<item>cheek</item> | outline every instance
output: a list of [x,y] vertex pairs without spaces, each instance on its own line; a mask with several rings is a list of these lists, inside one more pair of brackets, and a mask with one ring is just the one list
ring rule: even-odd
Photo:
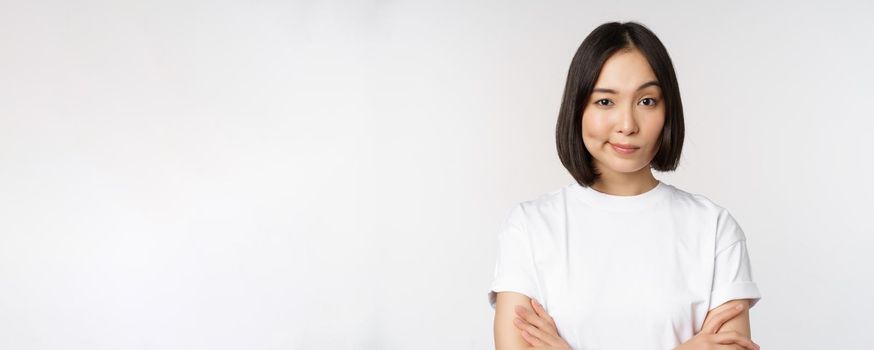
[[664,126],[664,118],[663,117],[659,118],[655,118],[651,119],[649,125],[646,126],[647,134],[647,138],[653,142],[657,140],[661,133]]
[[643,137],[649,145],[649,152],[651,155],[655,155],[660,147],[659,138],[661,136],[664,124],[664,119],[653,119],[651,123],[646,126],[645,133],[646,133]]
[[606,120],[606,117],[598,115],[597,113],[589,113],[591,114],[586,114],[582,120],[582,131],[584,138],[595,140],[602,140],[609,130],[609,126]]

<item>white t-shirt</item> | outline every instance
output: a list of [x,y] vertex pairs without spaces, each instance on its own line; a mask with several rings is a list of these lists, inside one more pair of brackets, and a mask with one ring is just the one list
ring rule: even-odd
[[728,211],[702,195],[689,193],[661,181],[655,188],[636,196],[620,196],[603,193],[575,182],[531,200],[520,202],[510,209],[498,236],[498,250],[494,276],[488,295],[491,307],[495,308],[495,292],[514,291],[537,299],[554,319],[560,334],[574,350],[647,349],[672,349],[688,340],[701,330],[707,312],[732,299],[753,299],[753,306],[762,298],[753,279],[744,232]]

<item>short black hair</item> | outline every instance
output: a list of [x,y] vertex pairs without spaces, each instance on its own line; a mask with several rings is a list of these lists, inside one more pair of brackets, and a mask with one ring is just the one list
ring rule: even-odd
[[665,122],[659,138],[659,148],[649,167],[661,171],[672,171],[676,169],[681,155],[684,137],[684,120],[679,88],[672,63],[665,47],[653,32],[641,24],[634,22],[608,22],[597,27],[587,36],[579,47],[571,62],[556,126],[556,142],[559,158],[564,166],[581,186],[587,187],[593,185],[600,175],[592,165],[592,157],[584,145],[582,134],[582,113],[589,98],[605,61],[617,51],[632,48],[637,49],[644,55],[655,74],[661,88],[665,105]]

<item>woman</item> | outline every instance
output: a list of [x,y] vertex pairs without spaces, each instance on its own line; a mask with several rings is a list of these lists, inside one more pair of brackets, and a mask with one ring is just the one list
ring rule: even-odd
[[750,339],[749,309],[762,298],[752,276],[744,232],[728,211],[702,195],[690,193],[656,179],[651,170],[672,171],[678,166],[684,138],[683,108],[671,60],[660,40],[645,26],[632,22],[599,25],[581,44],[571,63],[556,130],[557,149],[562,163],[575,179],[573,183],[516,205],[508,213],[499,237],[499,251],[488,301],[496,311],[494,322],[495,342],[498,350],[535,347],[571,349],[759,349]]

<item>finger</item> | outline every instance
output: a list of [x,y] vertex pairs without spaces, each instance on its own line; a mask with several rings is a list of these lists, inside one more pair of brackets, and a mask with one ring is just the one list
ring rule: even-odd
[[533,336],[525,330],[522,330],[522,337],[530,344],[535,347],[544,346],[545,344],[541,341],[535,337]]
[[545,344],[551,346],[559,345],[560,343],[557,337],[543,331],[537,327],[519,318],[514,319],[514,323],[520,330],[527,331],[528,334],[536,338],[541,341]]
[[757,350],[759,349],[758,345],[753,342],[750,338],[740,333],[735,331],[734,331],[717,334],[715,339],[717,343],[722,344],[734,344],[740,347],[745,350]]
[[715,334],[722,325],[727,321],[733,318],[742,312],[744,305],[739,303],[738,306],[724,311],[719,313],[715,315],[713,319],[702,327],[702,332],[711,334]]
[[546,330],[550,328],[550,326],[545,320],[541,318],[535,313],[521,306],[516,306],[516,314],[521,318],[530,324],[534,325],[536,327],[541,330]]
[[715,334],[722,326],[725,322],[733,318],[742,312],[742,308],[738,309],[739,305],[728,307],[729,308],[724,308],[716,313],[709,321],[709,322],[702,327],[702,331],[706,333]]
[[546,310],[536,299],[532,299],[534,302],[535,306],[535,310],[541,318],[545,319],[545,320],[555,328],[555,322],[553,318]]
[[556,331],[553,333],[557,334],[557,331],[554,320],[537,300],[532,298],[531,301],[534,309],[538,316],[546,321],[552,328],[548,331]]
[[529,332],[529,329],[531,329],[531,325],[519,318],[514,318],[514,324],[521,332],[523,337],[527,342],[533,346],[540,346],[544,345],[544,342]]

